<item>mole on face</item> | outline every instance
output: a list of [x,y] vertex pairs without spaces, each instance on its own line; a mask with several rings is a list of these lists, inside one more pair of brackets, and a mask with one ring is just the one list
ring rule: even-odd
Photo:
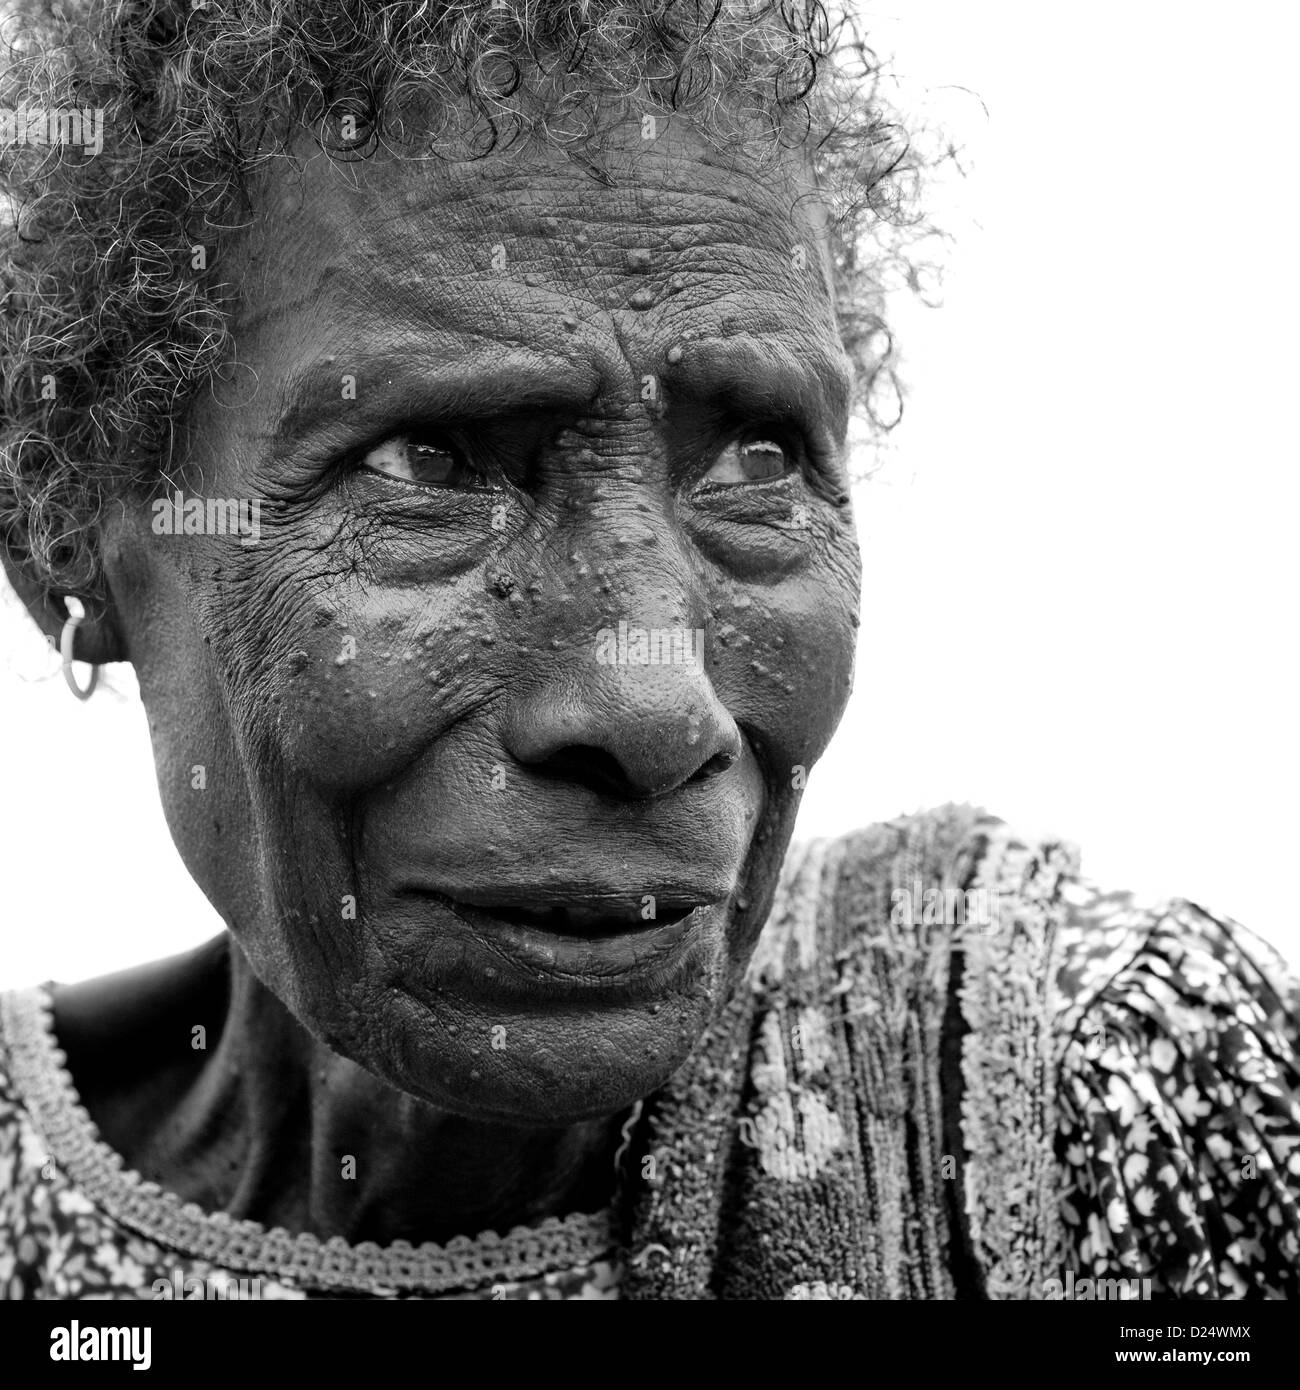
[[[401,1089],[461,1113],[548,1122],[616,1111],[678,1068],[747,959],[774,887],[805,772],[826,745],[848,695],[858,557],[842,494],[847,371],[819,261],[791,254],[818,234],[797,206],[798,178],[728,174],[684,133],[610,155],[608,187],[556,152],[415,170],[399,161],[308,162],[293,212],[266,213],[265,249],[245,287],[260,311],[236,338],[261,387],[245,411],[196,408],[194,460],[220,495],[278,497],[258,547],[192,549],[183,583],[159,566],[151,602],[163,606],[188,679],[152,689],[165,753],[196,725],[216,729],[233,767],[220,792],[256,842],[208,866],[206,884],[219,902],[239,900],[238,936],[255,967],[321,1038]],[[509,1045],[469,1050],[490,1035]]]

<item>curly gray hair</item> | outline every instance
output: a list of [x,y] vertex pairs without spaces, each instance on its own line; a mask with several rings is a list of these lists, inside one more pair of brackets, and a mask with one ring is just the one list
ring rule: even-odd
[[48,130],[0,149],[0,190],[12,204],[11,225],[0,231],[0,539],[14,562],[44,588],[97,602],[101,580],[96,523],[108,498],[155,489],[170,465],[189,399],[228,361],[237,296],[222,271],[250,211],[250,177],[306,130],[336,157],[355,158],[419,142],[422,158],[457,144],[484,155],[536,130],[579,153],[594,146],[613,119],[650,109],[685,113],[709,138],[742,142],[759,159],[795,148],[811,160],[831,216],[831,246],[842,335],[859,366],[859,407],[868,420],[884,427],[893,391],[892,347],[881,317],[880,267],[901,245],[907,177],[919,162],[880,98],[877,63],[851,21],[831,21],[820,0],[367,0],[21,0],[4,8],[0,112],[47,112],[65,137],[102,110],[102,149],[89,155]]

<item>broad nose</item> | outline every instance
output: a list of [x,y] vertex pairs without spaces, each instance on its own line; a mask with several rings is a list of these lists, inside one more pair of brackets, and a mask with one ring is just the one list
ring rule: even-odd
[[728,769],[742,756],[741,731],[716,695],[700,654],[697,659],[659,665],[627,664],[614,638],[607,662],[577,658],[546,682],[516,696],[506,720],[505,741],[511,756],[537,773],[582,785],[606,795],[632,800],[663,797],[692,782],[703,781]]

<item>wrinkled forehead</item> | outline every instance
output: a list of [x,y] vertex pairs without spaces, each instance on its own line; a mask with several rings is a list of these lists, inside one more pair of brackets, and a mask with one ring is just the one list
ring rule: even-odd
[[591,356],[617,357],[633,373],[662,356],[666,343],[734,339],[767,358],[801,358],[804,370],[816,370],[832,397],[847,397],[849,371],[836,328],[825,238],[826,219],[800,153],[789,152],[761,161],[711,147],[685,129],[659,130],[652,141],[633,120],[590,155],[535,139],[499,156],[458,161],[385,155],[344,162],[314,149],[293,172],[282,167],[262,189],[241,329],[314,354],[399,351],[403,342],[462,361],[476,347],[497,356],[554,351],[576,371],[619,370]]

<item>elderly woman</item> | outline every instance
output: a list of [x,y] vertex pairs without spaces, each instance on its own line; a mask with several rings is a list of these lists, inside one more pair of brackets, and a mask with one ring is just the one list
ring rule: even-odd
[[225,1279],[269,1297],[939,1299],[1296,1294],[1300,1253],[1300,1126],[1293,985],[1261,942],[1183,901],[1145,907],[1080,883],[1070,848],[1021,841],[988,815],[955,806],[790,851],[799,792],[836,726],[850,686],[859,583],[844,439],[888,376],[873,273],[907,167],[847,30],[829,31],[820,6],[733,0],[556,3],[477,0],[28,4],[10,22],[0,102],[15,113],[2,176],[16,213],[3,247],[3,537],[6,571],[84,695],[82,663],[132,662],[149,718],[161,795],[178,850],[229,929],[198,952],[103,980],[6,994],[0,1007],[0,1286],[10,1297],[154,1297]]

